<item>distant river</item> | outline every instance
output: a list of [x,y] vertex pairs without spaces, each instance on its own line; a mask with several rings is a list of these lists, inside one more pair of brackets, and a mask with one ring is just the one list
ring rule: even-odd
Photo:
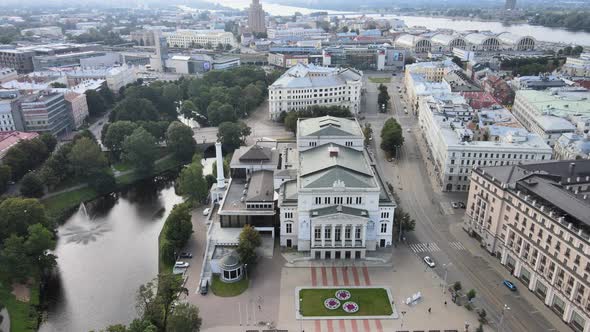
[[[570,43],[579,45],[590,46],[590,33],[586,32],[575,32],[564,29],[539,26],[535,26],[527,24],[508,24],[500,22],[491,22],[475,21],[464,19],[454,19],[430,17],[386,15],[383,17],[403,19],[408,26],[423,26],[431,30],[440,29],[452,29],[457,31],[474,30],[489,30],[496,33],[507,31],[519,35],[529,35],[540,41]],[[275,4],[267,1],[261,1],[264,10],[272,15],[293,15],[296,11],[305,14],[320,11],[320,9],[313,9]],[[252,0],[207,0],[207,1],[220,4],[231,8],[244,9],[248,7]],[[362,14],[347,14],[342,12],[327,10],[328,13],[333,14],[349,16],[359,16]],[[367,14],[368,17],[381,17],[381,14]]]

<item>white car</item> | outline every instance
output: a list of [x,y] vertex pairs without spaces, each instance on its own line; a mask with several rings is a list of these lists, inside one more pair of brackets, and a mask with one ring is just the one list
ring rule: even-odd
[[209,215],[211,210],[210,208],[207,208],[203,210],[203,214],[204,216],[208,216]]
[[423,259],[426,264],[430,267],[433,268],[435,267],[435,263],[434,262],[429,256],[425,256]]
[[188,262],[178,261],[176,262],[175,263],[174,268],[187,268],[189,267],[189,263]]

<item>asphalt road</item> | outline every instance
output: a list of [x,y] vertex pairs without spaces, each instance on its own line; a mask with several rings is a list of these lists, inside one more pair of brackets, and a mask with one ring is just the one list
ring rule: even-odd
[[[378,84],[368,83],[364,101],[365,105],[363,114],[366,122],[372,123],[374,137],[372,149],[377,159],[378,166],[385,179],[393,184],[399,197],[398,204],[416,220],[416,231],[406,234],[407,244],[421,244],[425,251],[416,253],[417,259],[421,259],[427,255],[433,258],[437,264],[435,270],[441,279],[441,285],[445,274],[445,264],[447,268],[447,284],[460,280],[464,290],[475,289],[477,293],[475,305],[486,310],[489,323],[496,330],[500,329],[499,323],[504,305],[508,305],[511,309],[506,311],[502,331],[552,331],[563,330],[563,324],[556,328],[532,305],[520,296],[519,292],[529,292],[519,283],[521,291],[513,293],[501,284],[503,277],[508,275],[508,271],[498,274],[499,261],[489,263],[483,256],[488,255],[482,248],[475,248],[479,251],[473,253],[467,250],[458,250],[456,245],[458,241],[450,231],[451,227],[458,227],[464,210],[456,210],[454,215],[442,214],[441,204],[448,204],[452,200],[466,200],[466,194],[434,192],[430,183],[429,174],[418,146],[417,135],[421,135],[416,118],[409,107],[407,115],[403,110],[405,103],[397,92],[397,86],[403,86],[401,73],[394,77],[389,73],[365,73],[366,76],[392,76],[392,82],[387,85],[391,98],[392,112],[388,114],[378,114],[376,102]],[[404,128],[405,141],[398,159],[393,162],[388,162],[384,153],[379,147],[381,129],[385,120],[393,115]]]

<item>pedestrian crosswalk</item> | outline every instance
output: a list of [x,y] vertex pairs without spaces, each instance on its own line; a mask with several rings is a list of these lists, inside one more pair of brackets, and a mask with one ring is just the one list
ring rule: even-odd
[[437,245],[436,243],[411,243],[413,244],[409,244],[411,250],[416,253],[427,252],[433,252],[440,251],[440,249]]
[[463,243],[456,241],[458,242],[450,242],[449,245],[453,248],[457,250],[466,250],[466,248],[461,244]]
[[[441,250],[436,243],[412,243],[410,244],[409,245],[410,249],[415,253],[432,252],[436,252],[441,251]],[[457,241],[455,242],[449,242],[450,247],[456,250],[467,250],[463,245],[461,242]]]

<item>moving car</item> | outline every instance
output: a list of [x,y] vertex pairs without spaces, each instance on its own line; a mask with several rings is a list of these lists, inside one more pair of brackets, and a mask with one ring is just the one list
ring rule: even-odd
[[511,281],[507,280],[503,280],[503,284],[512,291],[516,291],[517,290],[516,285],[514,285]]
[[193,257],[193,255],[189,252],[181,252],[179,256],[181,258],[185,258],[189,259]]
[[208,216],[211,210],[210,208],[207,208],[203,210],[203,214],[204,216]]
[[459,208],[459,204],[456,202],[451,202],[451,206],[455,209]]
[[423,259],[426,264],[430,267],[433,268],[435,267],[435,263],[429,256],[425,256]]
[[201,295],[206,295],[208,292],[208,281],[209,280],[205,279],[201,281],[201,283],[199,291]]
[[178,261],[176,262],[175,263],[174,268],[187,268],[189,267],[189,263],[188,262]]
[[465,209],[466,207],[465,203],[463,202],[459,202],[456,204],[458,204],[460,208]]

